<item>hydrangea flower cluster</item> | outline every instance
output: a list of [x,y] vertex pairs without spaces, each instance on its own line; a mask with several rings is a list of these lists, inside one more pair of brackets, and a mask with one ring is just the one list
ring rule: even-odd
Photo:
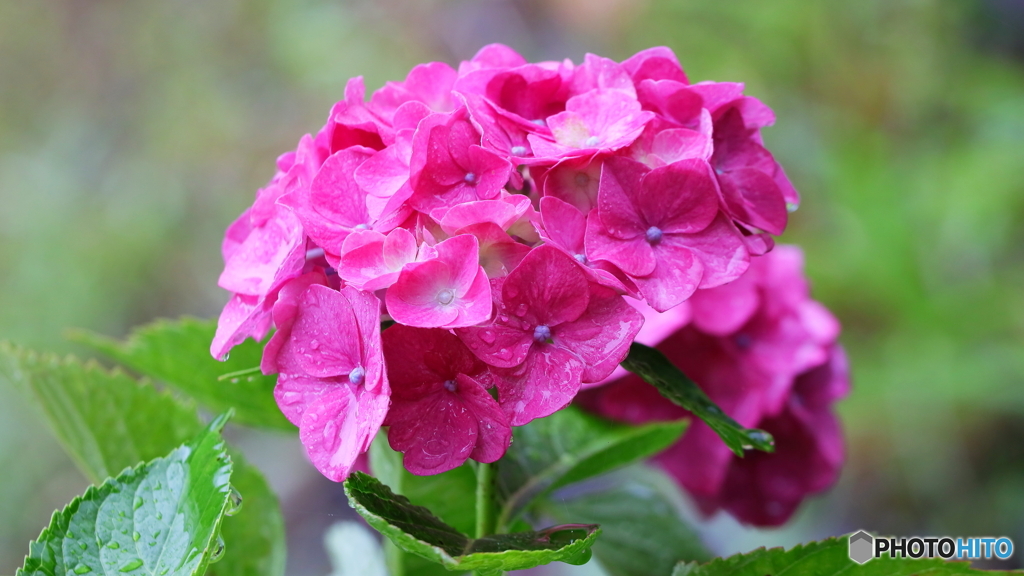
[[[495,462],[509,446],[511,429],[564,408],[584,385],[604,381],[624,358],[644,319],[627,297],[664,313],[706,290],[740,279],[754,256],[768,253],[799,197],[760,138],[760,128],[773,123],[772,112],[734,83],[690,83],[671,50],[647,49],[620,63],[588,53],[581,65],[569,61],[530,63],[508,47],[491,44],[456,69],[438,62],[416,66],[403,82],[390,82],[366,99],[361,77],[352,79],[321,130],[278,159],[276,174],[226,233],[222,249],[226,265],[218,283],[233,294],[222,313],[211,353],[219,359],[246,337],[261,339],[276,326],[262,361],[263,372],[280,374],[275,394],[283,413],[300,428],[302,441],[317,468],[332,480],[343,480],[382,425],[411,473],[434,475],[466,461]],[[382,320],[396,324],[381,332]]]
[[[802,273],[802,253],[794,246],[778,246],[770,253],[754,260],[746,274],[734,282],[712,289],[699,291],[685,304],[664,315],[646,309],[647,323],[636,340],[656,347],[702,387],[717,405],[742,425],[764,429],[775,437],[775,453],[749,452],[739,459],[705,423],[695,418],[681,440],[655,458],[690,493],[705,514],[724,508],[743,522],[764,526],[782,525],[806,496],[826,489],[837,479],[843,459],[843,441],[832,404],[847,393],[849,384],[845,355],[836,342],[840,324],[822,305],[809,298],[807,283]],[[678,419],[688,414],[637,377],[629,375],[579,395],[581,405],[610,418],[633,423]]]

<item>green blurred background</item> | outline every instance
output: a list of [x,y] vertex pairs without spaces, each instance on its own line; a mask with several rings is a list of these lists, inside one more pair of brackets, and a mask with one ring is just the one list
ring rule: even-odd
[[[779,122],[764,135],[805,199],[783,240],[803,245],[816,296],[840,316],[856,379],[853,394],[840,407],[848,437],[849,463],[837,488],[804,506],[787,529],[754,532],[720,516],[702,526],[705,539],[721,553],[793,542],[865,528],[892,534],[1009,535],[1024,546],[1024,0],[749,0],[715,1],[619,0],[354,0],[347,2],[256,0],[133,2],[126,0],[0,0],[0,337],[46,350],[75,351],[61,336],[65,326],[85,327],[116,336],[156,316],[215,315],[227,295],[216,287],[220,234],[274,171],[274,158],[320,127],[350,76],[362,74],[372,90],[422,61],[468,59],[483,43],[505,41],[532,59],[581,58],[587,50],[619,59],[659,43],[674,48],[692,80],[738,80],[777,111]],[[51,513],[86,486],[30,404],[0,387],[0,573],[12,573]],[[339,487],[317,476],[292,438],[235,429],[234,436],[268,475],[283,500],[289,532],[289,575],[322,575],[329,571],[320,536],[332,519],[348,515]]]

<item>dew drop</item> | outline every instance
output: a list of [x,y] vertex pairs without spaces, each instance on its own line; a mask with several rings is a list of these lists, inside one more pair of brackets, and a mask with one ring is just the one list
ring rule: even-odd
[[74,573],[80,575],[88,573],[92,571],[90,567],[84,564],[79,563],[74,569]]
[[319,348],[320,344],[319,344],[318,340],[315,339],[310,342],[310,346],[313,350],[317,350]]
[[595,136],[591,136],[585,141],[585,146],[589,148],[597,147],[600,142],[599,138]]
[[120,547],[119,543],[116,541],[112,540],[106,544],[106,547],[112,549],[119,549]]
[[120,572],[130,572],[135,570],[139,568],[143,565],[143,559],[135,559],[120,568]]
[[223,539],[219,534],[216,541],[210,556],[209,563],[211,564],[219,561],[224,558],[225,552],[225,544]]
[[528,305],[525,303],[520,303],[517,307],[515,311],[515,315],[521,318],[525,316],[528,311]]
[[492,344],[495,342],[496,338],[494,331],[490,329],[484,329],[481,334],[481,339],[488,344]]
[[79,545],[80,549],[83,550],[83,551],[88,549],[88,544],[84,542],[81,542]]
[[230,383],[234,384],[238,384],[240,380],[236,377],[237,378],[232,378],[230,379]]
[[323,431],[323,438],[324,444],[322,448],[331,453],[336,447],[340,440],[339,433],[339,428],[337,422],[333,420],[326,422]]
[[141,535],[138,531],[134,531],[132,536],[133,540],[133,541],[137,542],[140,540],[141,536]]
[[156,518],[158,520],[162,520],[163,516],[162,513],[158,512],[157,511]]
[[711,405],[713,406],[708,406],[705,410],[707,414],[711,415],[716,416],[720,415],[722,413],[720,409],[716,406]]
[[242,510],[243,500],[242,496],[234,486],[231,486],[230,491],[227,509],[225,510],[225,514],[232,517]]
[[498,353],[499,358],[506,360],[510,359],[512,355],[510,351],[506,348],[501,348]]

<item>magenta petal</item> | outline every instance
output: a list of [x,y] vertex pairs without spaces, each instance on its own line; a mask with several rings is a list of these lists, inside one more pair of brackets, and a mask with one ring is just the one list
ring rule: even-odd
[[703,266],[687,247],[663,241],[659,248],[659,259],[654,272],[647,276],[633,278],[643,297],[651,307],[660,312],[664,312],[678,305],[691,296],[698,286],[703,272]]
[[362,337],[352,305],[346,297],[327,286],[312,285],[299,298],[299,306],[288,342],[283,345],[278,360],[283,372],[293,373],[297,371],[316,377],[330,377],[346,375],[361,364],[362,350]]
[[598,213],[602,225],[609,235],[624,240],[642,236],[649,226],[639,209],[639,198],[643,195],[642,182],[649,170],[643,165],[627,158],[612,158],[605,162],[602,170],[598,195]]
[[544,228],[542,237],[553,245],[557,246],[574,255],[584,253],[584,242],[586,230],[586,217],[576,208],[570,204],[554,197],[545,197],[540,200],[540,211]]
[[627,274],[634,277],[647,276],[654,272],[657,266],[654,250],[641,234],[631,239],[623,240],[612,236],[603,226],[599,219],[593,215],[588,219],[585,241],[587,258],[592,261],[603,260],[610,262]]
[[480,383],[464,374],[460,374],[457,378],[457,392],[461,397],[464,405],[473,415],[477,423],[478,432],[476,446],[470,456],[474,460],[484,463],[491,463],[500,459],[506,452],[511,442],[512,434],[507,415],[502,411],[500,405]]
[[434,393],[413,401],[394,403],[385,422],[389,425],[388,438],[391,449],[404,453],[403,464],[408,471],[417,475],[434,475],[453,469],[464,463],[476,447],[478,435],[476,418],[463,404],[457,395],[441,389]]
[[690,299],[693,306],[693,323],[703,331],[718,336],[727,336],[737,331],[749,320],[759,307],[761,301],[756,281],[748,278],[752,273],[746,273],[738,279],[715,288],[697,291]]
[[556,248],[543,245],[532,250],[506,279],[502,288],[502,312],[529,324],[529,331],[539,324],[554,326],[578,319],[587,308],[589,301],[588,281],[585,274],[575,260]]
[[547,416],[567,406],[579,390],[584,366],[581,360],[569,352],[551,345],[545,345],[533,349],[523,364],[513,369],[495,369],[501,408],[509,415],[511,426],[523,426],[534,419]]
[[218,360],[224,359],[229,350],[249,337],[260,340],[265,336],[270,327],[270,309],[265,302],[264,298],[239,294],[234,294],[224,307],[219,317],[216,332],[210,348],[211,355]]
[[411,326],[428,327],[446,326],[458,318],[458,309],[453,306],[445,306],[437,299],[443,290],[453,290],[449,266],[437,260],[429,260],[424,262],[410,263],[404,267],[394,285],[389,288],[386,295],[387,311],[397,322]]
[[[644,195],[637,197],[636,201],[645,222],[660,229],[663,233],[692,233],[701,231],[709,225],[718,213],[718,192],[708,164],[701,160],[692,159],[680,161],[652,171],[643,178]],[[602,205],[601,214],[604,223],[606,209]]]
[[740,221],[775,235],[781,235],[787,225],[788,216],[785,199],[772,177],[754,168],[745,168],[720,174],[718,178],[724,198],[731,214]]
[[242,243],[235,247],[218,281],[218,285],[225,289],[236,293],[260,296],[266,295],[274,289],[276,285],[290,277],[299,275],[304,261],[305,243],[302,226],[297,218],[286,208],[280,208],[276,213],[276,217],[266,221],[264,225],[253,229]]
[[388,408],[389,400],[387,394],[375,394],[348,384],[339,384],[321,394],[313,405],[308,406],[304,412],[300,424],[300,438],[314,466],[327,478],[337,482],[343,481],[347,477],[360,453],[365,451],[382,424]]
[[466,345],[476,356],[489,365],[504,368],[511,368],[517,366],[523,362],[534,342],[531,333],[518,328],[495,323],[487,326],[474,326],[456,329],[455,332]]
[[681,240],[697,257],[703,264],[704,270],[699,288],[711,288],[736,279],[748,269],[750,257],[742,238],[735,227],[724,214],[719,213],[718,217],[704,230],[696,234],[672,236],[686,240]]
[[589,305],[584,314],[574,321],[559,325],[552,332],[552,339],[556,345],[570,350],[584,362],[585,368],[582,374],[582,382],[596,382],[608,376],[627,355],[631,344],[644,323],[644,317],[621,296],[609,289],[596,285],[592,285]]
[[639,52],[622,63],[622,67],[629,73],[633,80],[637,84],[646,79],[659,80],[671,80],[687,84],[688,80],[675,55],[671,49],[662,46],[650,48]]

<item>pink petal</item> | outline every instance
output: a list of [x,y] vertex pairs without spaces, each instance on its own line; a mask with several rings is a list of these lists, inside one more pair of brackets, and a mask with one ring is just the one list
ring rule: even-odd
[[579,390],[584,366],[582,361],[574,355],[560,348],[547,344],[533,349],[523,364],[513,369],[495,369],[499,394],[499,403],[509,418],[512,426],[523,426],[534,419],[547,416],[567,406]]
[[739,330],[752,316],[758,308],[761,302],[757,284],[751,274],[746,274],[735,280],[712,289],[699,290],[690,298],[694,324],[704,332],[719,336],[726,336]]
[[582,374],[582,382],[595,382],[607,377],[627,355],[631,344],[644,322],[644,317],[612,290],[592,284],[589,306],[577,320],[559,325],[552,330],[552,339],[556,345],[570,350],[584,362],[585,368]]
[[663,80],[661,79],[672,80],[686,84],[688,80],[672,50],[666,47],[654,47],[639,52],[622,63],[622,67],[629,73],[634,82],[638,84],[645,79]]
[[590,299],[587,279],[580,266],[575,260],[554,247],[542,245],[532,250],[523,260],[518,267],[509,274],[502,287],[502,311],[528,325],[530,330],[541,324],[551,327],[578,319],[587,308]]
[[[644,222],[651,226],[655,226],[665,233],[694,233],[705,229],[715,218],[718,213],[718,192],[708,164],[702,160],[692,159],[678,162],[652,171],[645,176],[642,183],[644,194],[637,197],[636,204],[639,208]],[[601,212],[603,222],[605,209],[602,205]]]
[[704,268],[702,263],[687,246],[673,241],[673,236],[666,235],[655,249],[657,263],[653,272],[646,276],[633,278],[641,293],[650,306],[660,312],[671,309],[689,298],[697,288],[701,280]]
[[343,481],[348,475],[360,454],[366,450],[382,424],[388,408],[389,400],[387,395],[368,392],[360,387],[341,384],[322,394],[304,411],[300,425],[300,438],[314,466],[326,477],[337,482]]
[[593,261],[604,260],[613,264],[632,277],[638,277],[650,275],[657,266],[654,250],[642,235],[637,235],[631,239],[625,240],[612,236],[604,227],[599,218],[593,216],[587,220],[587,230],[585,239],[587,258]]

